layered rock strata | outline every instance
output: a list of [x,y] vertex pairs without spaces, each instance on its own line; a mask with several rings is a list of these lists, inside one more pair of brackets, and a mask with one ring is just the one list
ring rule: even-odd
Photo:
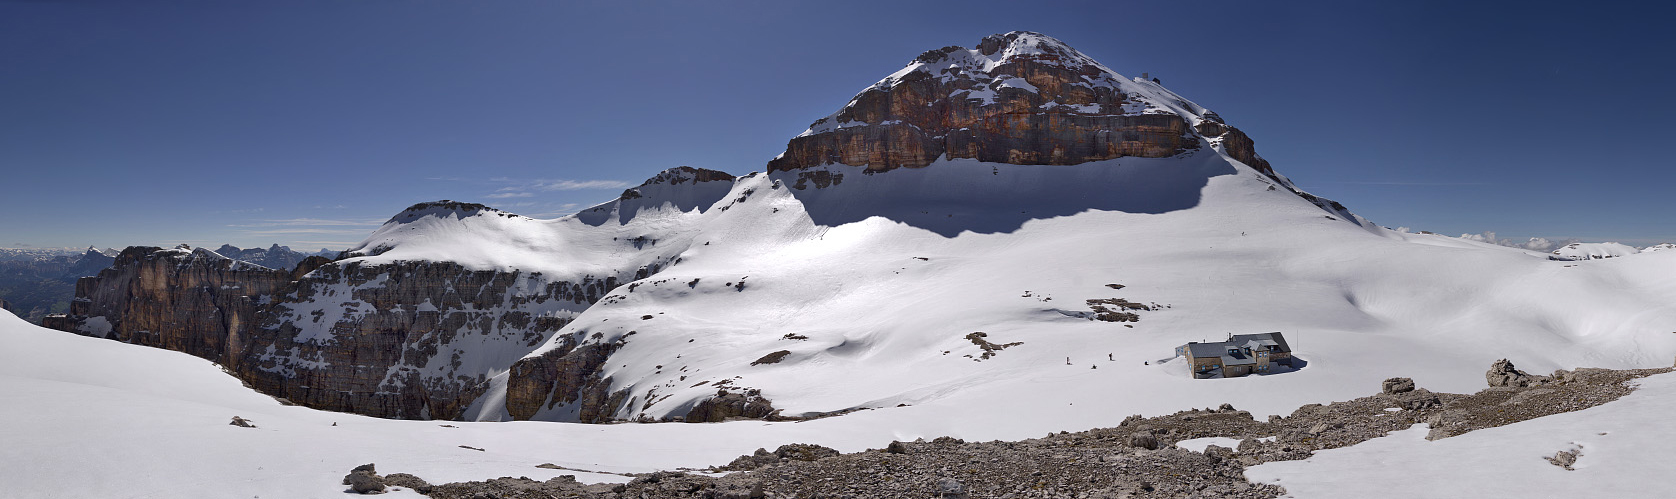
[[1168,93],[1154,82],[1126,79],[1063,43],[1039,33],[1015,32],[985,37],[974,50],[951,46],[923,53],[907,67],[861,92],[841,110],[812,124],[809,130],[791,140],[785,153],[768,164],[769,171],[794,170],[837,163],[878,171],[926,166],[941,157],[998,163],[1070,165],[1129,156],[1155,158],[1173,156],[1202,146],[1201,137],[1230,137],[1228,143],[1255,167],[1261,163],[1244,134],[1221,123],[1219,116],[1184,101],[1162,105],[1146,95]]
[[[863,167],[866,173],[927,166],[940,159],[974,159],[982,162],[1025,165],[1072,165],[1126,157],[1167,158],[1207,147],[1217,149],[1319,207],[1355,223],[1362,223],[1341,204],[1301,191],[1256,153],[1254,141],[1215,113],[1164,88],[1158,80],[1126,78],[1057,39],[1039,33],[1016,31],[984,37],[974,49],[951,46],[922,53],[905,67],[859,93],[840,110],[811,124],[807,130],[790,140],[785,151],[767,164],[768,171],[802,171],[832,165]],[[843,177],[800,172],[797,187],[802,190],[809,179],[818,187],[838,184]]]

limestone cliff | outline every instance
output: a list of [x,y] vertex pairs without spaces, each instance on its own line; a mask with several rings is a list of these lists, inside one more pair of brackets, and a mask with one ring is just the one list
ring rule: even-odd
[[940,159],[974,159],[985,162],[1024,165],[1071,165],[1128,157],[1157,158],[1176,156],[1209,146],[1271,178],[1275,183],[1326,210],[1358,224],[1364,223],[1339,204],[1301,191],[1256,153],[1253,139],[1214,113],[1163,87],[1158,80],[1124,77],[1061,41],[1039,33],[1016,31],[984,37],[974,49],[951,46],[922,53],[905,67],[862,91],[836,112],[811,124],[807,130],[790,140],[785,151],[767,164],[768,171],[800,171],[798,189],[813,179],[815,187],[840,184],[843,176],[818,168],[827,165],[864,166],[867,173],[927,166]]
[[172,250],[153,247],[128,247],[117,256],[112,266],[95,276],[78,279],[69,317],[52,321],[44,325],[114,340],[184,352],[237,369],[243,359],[249,333],[258,312],[258,300],[279,291],[290,282],[291,271],[271,269],[231,259],[201,248],[193,250],[183,245]]
[[[292,269],[273,269],[229,258],[207,249],[132,247],[121,252],[110,269],[79,281],[71,315],[50,318],[47,327],[189,353],[221,364],[259,391],[309,407],[393,418],[442,419],[495,418],[506,409],[515,417],[550,399],[571,403],[584,422],[612,421],[625,401],[601,391],[610,385],[597,374],[611,345],[592,345],[556,354],[551,364],[536,360],[513,365],[621,284],[647,277],[667,268],[682,249],[648,237],[620,238],[605,250],[613,261],[547,262],[548,258],[506,265],[467,265],[447,255],[408,253],[407,234],[457,232],[465,242],[482,245],[484,233],[513,234],[509,239],[522,242],[547,224],[475,203],[441,201],[417,204],[396,215],[363,243],[333,260],[310,255]],[[665,171],[599,210],[629,218],[643,210],[706,208],[722,197],[734,177],[721,172],[683,167]],[[515,396],[504,406],[472,406],[490,386],[492,377],[513,367],[512,382],[513,394],[532,394],[534,402]],[[505,253],[468,246],[462,253]]]
[[970,158],[993,163],[1069,165],[1128,156],[1169,157],[1201,146],[1200,137],[1218,137],[1235,130],[1222,124],[1216,114],[1180,99],[1166,103],[1173,95],[1152,81],[1126,79],[1063,43],[1039,33],[1015,32],[985,37],[974,50],[953,46],[925,52],[903,69],[861,92],[839,111],[814,123],[806,132],[791,140],[785,153],[768,164],[770,172],[837,163],[880,171],[903,167],[922,167],[945,155],[949,159]]

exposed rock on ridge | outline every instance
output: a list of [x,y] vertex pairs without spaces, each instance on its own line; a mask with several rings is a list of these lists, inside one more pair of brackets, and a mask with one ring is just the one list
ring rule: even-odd
[[1024,165],[1072,165],[1125,157],[1164,158],[1207,147],[1218,149],[1311,203],[1352,223],[1365,223],[1339,203],[1303,192],[1256,153],[1253,139],[1214,113],[1172,92],[1155,81],[1126,78],[1058,40],[1040,33],[1016,31],[984,37],[975,49],[951,46],[923,53],[900,70],[859,93],[838,112],[814,122],[806,131],[789,141],[786,151],[768,163],[767,171],[800,171],[796,187],[802,190],[811,179],[819,187],[841,183],[842,173],[828,174],[817,167],[838,164],[865,168],[865,172],[924,167],[941,158]]
[[882,171],[902,167],[922,167],[943,156],[999,163],[1069,165],[1128,156],[1168,157],[1202,146],[1200,138],[1229,138],[1241,160],[1262,171],[1268,168],[1250,147],[1250,139],[1225,124],[1215,114],[1182,99],[1153,82],[1126,79],[1056,39],[1037,33],[1019,31],[984,38],[975,50],[952,46],[924,53],[900,71],[861,92],[840,111],[811,125],[808,131],[791,140],[785,153],[768,164],[769,171],[793,170],[835,163]]

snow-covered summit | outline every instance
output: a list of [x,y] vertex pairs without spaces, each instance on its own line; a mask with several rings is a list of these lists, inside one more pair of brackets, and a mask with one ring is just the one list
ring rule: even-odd
[[479,203],[460,202],[449,200],[441,200],[430,202],[423,202],[410,206],[391,218],[387,223],[408,223],[427,216],[446,217],[452,217],[456,219],[461,219],[487,212],[503,216],[514,216],[511,214]]
[[1592,243],[1583,243],[1579,242],[1570,244],[1552,251],[1550,258],[1558,260],[1592,260],[1627,256],[1636,254],[1642,251],[1634,247],[1616,242]]
[[[1166,89],[1155,81],[1126,77],[1057,39],[1040,33],[1025,31],[1014,32],[986,36],[974,49],[952,46],[925,52],[901,69],[871,86],[869,90],[887,90],[905,82],[912,82],[929,76],[943,82],[962,82],[949,97],[994,103],[998,93],[1007,89],[1038,94],[1046,91],[1057,95],[1065,90],[1040,88],[1031,82],[1037,69],[1056,68],[1077,73],[1083,78],[1071,84],[1096,92],[1105,88],[1129,98],[1118,107],[1051,100],[1036,106],[1073,114],[1102,115],[1174,114],[1195,125],[1204,119],[1219,123],[1222,119],[1214,113]],[[804,134],[810,135],[843,126],[834,120],[841,112],[811,126]]]
[[638,186],[627,189],[615,200],[592,207],[578,213],[573,217],[589,225],[598,226],[614,219],[619,225],[625,224],[645,211],[657,211],[670,210],[675,213],[684,213],[696,210],[702,211],[708,209],[731,190],[735,179],[733,175],[721,171],[681,166],[661,171]]

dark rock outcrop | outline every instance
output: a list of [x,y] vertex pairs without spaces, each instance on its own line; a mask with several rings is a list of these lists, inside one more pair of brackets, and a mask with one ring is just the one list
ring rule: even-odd
[[566,337],[560,347],[537,356],[520,360],[513,365],[507,386],[506,408],[514,419],[525,420],[531,419],[542,410],[574,404],[578,422],[607,422],[614,417],[615,409],[621,405],[622,394],[614,395],[608,392],[612,380],[601,376],[599,371],[611,354],[621,347],[622,343],[594,341],[583,343],[573,337]]
[[685,421],[690,423],[709,422],[720,422],[738,418],[753,419],[764,419],[775,415],[776,411],[771,402],[753,390],[744,393],[721,391],[714,397],[701,400],[685,415]]
[[367,464],[356,467],[342,480],[341,484],[349,486],[351,491],[361,494],[375,494],[384,492],[386,488],[383,477],[377,476],[374,464]]
[[745,471],[754,470],[761,467],[791,461],[814,461],[840,455],[837,450],[824,446],[809,444],[794,443],[782,445],[771,453],[765,449],[757,449],[754,454],[740,456],[728,464],[717,469],[728,471]]

